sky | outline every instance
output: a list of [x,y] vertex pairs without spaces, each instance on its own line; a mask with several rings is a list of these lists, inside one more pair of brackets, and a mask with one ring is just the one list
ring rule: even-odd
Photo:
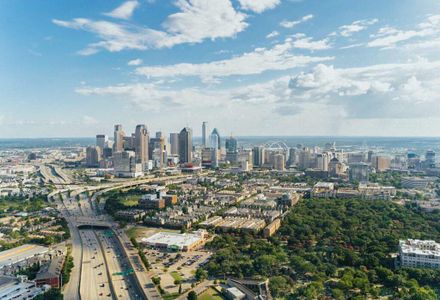
[[363,1],[341,0],[102,0],[48,0],[44,1],[0,0],[0,138],[55,137],[88,137],[102,132],[111,135],[114,124],[123,124],[126,133],[133,132],[136,124],[146,124],[150,131],[177,132],[185,126],[193,127],[194,135],[201,136],[201,122],[207,121],[211,129],[217,127],[223,135],[252,136],[308,136],[440,136],[440,2],[436,0],[375,0]]

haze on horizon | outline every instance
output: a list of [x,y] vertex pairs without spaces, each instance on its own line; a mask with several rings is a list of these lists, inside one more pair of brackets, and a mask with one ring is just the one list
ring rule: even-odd
[[186,0],[158,1],[151,0],[47,1],[43,4],[35,1],[9,0],[0,2],[0,138],[47,137],[83,137],[112,132],[114,124],[121,123],[130,132],[136,124],[145,123],[150,131],[178,132],[184,126],[193,127],[195,136],[200,135],[202,121],[207,121],[211,128],[218,127],[224,135],[254,136],[438,136],[440,118],[440,2],[433,0],[400,0],[355,2],[347,0]]

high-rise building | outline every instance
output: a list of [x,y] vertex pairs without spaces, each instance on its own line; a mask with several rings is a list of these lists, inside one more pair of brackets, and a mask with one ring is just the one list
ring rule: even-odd
[[290,166],[294,166],[298,161],[298,149],[296,148],[289,148],[289,154],[288,165]]
[[126,151],[135,151],[135,134],[130,135],[132,136],[126,136],[122,139],[124,140],[123,145],[123,149]]
[[232,137],[227,138],[225,142],[226,154],[226,160],[232,163],[237,163],[238,159],[238,155],[237,140],[231,136]]
[[142,164],[136,162],[135,151],[122,151],[114,153],[113,158],[113,164],[115,176],[120,177],[138,177],[143,175],[142,168],[143,170]]
[[391,168],[390,167],[391,162],[390,157],[381,155],[377,155],[372,157],[372,164],[376,169],[377,171],[382,172],[387,170]]
[[353,163],[349,164],[349,177],[350,181],[366,182],[370,181],[369,180],[370,167],[369,164],[362,162],[356,162],[358,163]]
[[124,150],[124,141],[125,133],[122,128],[122,125],[119,124],[114,126],[114,141],[113,148],[114,152],[120,152]]
[[104,148],[106,148],[107,147],[108,139],[107,135],[103,134],[97,134],[96,137],[96,146],[100,147],[101,155],[103,155]]
[[265,151],[264,147],[260,146],[255,146],[252,151],[253,159],[253,164],[254,166],[258,166],[260,167],[264,165],[265,158],[264,160]]
[[90,146],[86,148],[86,163],[87,167],[99,167],[99,163],[101,160],[101,150],[99,146]]
[[179,155],[179,147],[178,149],[179,143],[179,133],[170,133],[170,139],[171,151],[171,155]]
[[274,163],[273,164],[274,169],[280,171],[284,171],[285,169],[285,156],[282,154],[275,154],[273,158]]
[[325,153],[318,153],[316,156],[316,168],[322,171],[328,171],[328,166],[330,159],[330,155],[329,157],[328,153],[324,152]]
[[192,129],[191,129],[187,127],[183,128],[179,134],[179,155],[180,163],[191,163],[192,161]]
[[136,162],[142,164],[143,168],[145,168],[149,158],[149,134],[147,129],[145,125],[144,124],[140,124],[136,126],[135,133],[135,139],[134,143]]
[[436,159],[436,153],[432,150],[428,150],[425,155],[425,163],[427,168],[435,168],[436,164],[435,157]]
[[203,122],[202,125],[202,144],[204,148],[207,148],[208,146],[208,124],[207,122]]
[[221,137],[217,128],[214,128],[211,134],[211,147],[215,147],[216,146],[218,150],[221,150]]

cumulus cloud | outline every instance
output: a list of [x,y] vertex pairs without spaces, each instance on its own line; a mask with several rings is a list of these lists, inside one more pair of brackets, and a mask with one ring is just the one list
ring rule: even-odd
[[350,116],[356,118],[419,118],[423,116],[434,116],[439,113],[440,90],[439,81],[435,75],[440,65],[440,61],[430,61],[423,60],[409,63],[374,65],[360,68],[337,68],[321,64],[317,65],[311,72],[302,72],[290,80],[289,87],[292,91],[293,100],[298,102],[319,102],[331,105],[342,105]]
[[238,33],[244,30],[248,25],[245,21],[246,15],[240,12],[236,11],[229,0],[217,0],[213,2],[204,0],[179,0],[175,3],[180,12],[169,15],[162,24],[164,30],[156,30],[152,29],[125,23],[118,23],[106,21],[97,21],[85,18],[76,18],[70,21],[54,19],[53,23],[59,26],[86,31],[95,34],[99,39],[99,41],[88,45],[85,49],[81,50],[78,54],[85,55],[89,55],[94,54],[104,49],[112,52],[116,52],[128,49],[143,50],[150,48],[157,48],[172,47],[179,44],[188,43],[199,43],[207,39],[214,40],[220,38],[234,37]]
[[281,0],[239,0],[239,1],[241,8],[245,10],[249,10],[257,13],[261,13],[266,10],[275,8],[276,6],[280,4]]
[[304,37],[297,40],[289,38],[282,43],[277,44],[270,48],[257,48],[252,51],[228,59],[199,64],[183,63],[165,66],[144,66],[136,69],[137,74],[152,77],[196,76],[203,78],[209,78],[222,77],[234,75],[246,75],[259,74],[268,70],[286,70],[298,67],[302,67],[312,63],[327,61],[333,59],[333,57],[325,56],[316,56],[296,55],[291,52],[295,48],[321,49],[325,48],[326,44],[320,41],[314,42]]
[[402,30],[387,26],[380,28],[378,32],[372,36],[373,39],[366,45],[369,47],[394,48],[402,43],[417,40],[412,43],[414,43],[415,47],[429,46],[431,46],[433,42],[440,42],[440,15],[431,15],[424,21],[418,24],[415,29],[407,30]]
[[138,66],[142,64],[143,63],[142,59],[137,58],[139,59],[130,60],[127,64],[130,66]]
[[128,20],[132,17],[133,14],[135,9],[139,6],[139,2],[137,1],[126,1],[118,7],[110,12],[104,13],[104,15],[119,19]]
[[313,19],[314,16],[311,14],[304,16],[300,19],[298,20],[294,20],[290,21],[288,20],[283,20],[279,25],[282,27],[287,28],[291,28],[295,27],[295,26],[308,21],[312,19]]
[[87,115],[84,115],[82,118],[82,124],[87,125],[94,125],[99,123],[95,118]]
[[347,37],[351,36],[355,33],[362,31],[366,29],[370,26],[377,23],[379,19],[371,19],[367,20],[359,20],[355,21],[348,25],[344,25],[339,27],[339,31],[341,36]]
[[279,32],[277,31],[273,31],[271,32],[265,36],[267,37],[265,38],[271,39],[269,38],[273,38],[279,35]]
[[317,50],[324,50],[332,48],[331,47],[330,42],[331,41],[327,38],[320,40],[314,40],[310,37],[308,37],[304,34],[300,33],[293,36],[296,38],[293,42],[293,46],[294,48],[310,50],[312,51]]

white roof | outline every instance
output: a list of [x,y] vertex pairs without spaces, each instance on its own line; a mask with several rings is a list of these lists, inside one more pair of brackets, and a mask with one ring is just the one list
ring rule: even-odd
[[421,255],[433,255],[439,257],[440,257],[440,243],[436,243],[435,241],[431,240],[422,240],[412,239],[409,239],[405,240],[400,240],[399,243],[400,249],[402,253],[404,253],[408,254],[409,253]]
[[49,248],[41,246],[38,245],[26,244],[21,246],[0,252],[0,269],[6,266],[18,263],[34,256],[42,254],[48,252]]
[[176,246],[180,248],[180,249],[186,246],[189,246],[199,241],[202,237],[198,234],[187,233],[179,234],[181,233],[165,232],[158,232],[150,237],[141,239],[142,241],[150,244],[165,244],[169,246]]

